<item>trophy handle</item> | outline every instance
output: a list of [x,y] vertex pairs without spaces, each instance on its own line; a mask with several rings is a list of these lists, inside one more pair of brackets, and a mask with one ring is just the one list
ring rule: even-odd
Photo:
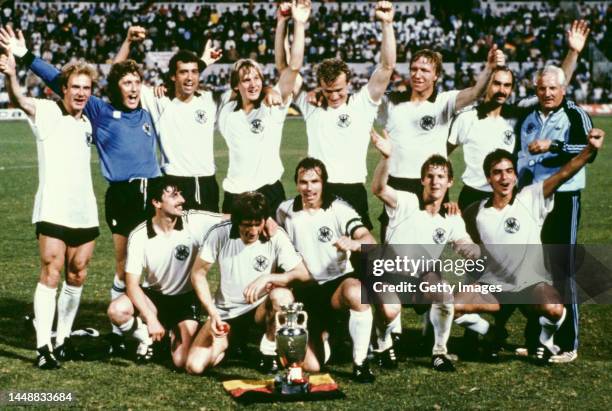
[[[287,318],[286,313],[285,313],[281,311],[280,312],[276,312],[275,317],[276,328],[277,330],[281,328],[287,322]],[[283,318],[283,320],[281,323],[281,318]]]
[[[307,312],[305,311],[301,311],[298,313],[297,322],[297,323],[305,328],[307,323],[308,317]],[[300,320],[301,318],[301,322]]]

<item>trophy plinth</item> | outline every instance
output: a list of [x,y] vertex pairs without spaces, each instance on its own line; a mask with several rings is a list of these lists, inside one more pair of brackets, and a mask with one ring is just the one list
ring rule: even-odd
[[309,392],[309,386],[308,377],[303,371],[302,367],[306,353],[308,340],[308,333],[306,327],[307,319],[307,315],[303,308],[303,304],[299,303],[292,303],[291,305],[282,307],[280,312],[276,313],[277,335],[276,334],[277,350],[282,366],[286,369],[279,372],[275,378],[275,388],[278,393],[285,395],[289,395],[304,394]]

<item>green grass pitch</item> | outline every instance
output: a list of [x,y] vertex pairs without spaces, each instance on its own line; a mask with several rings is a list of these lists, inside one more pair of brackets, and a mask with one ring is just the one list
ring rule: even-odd
[[[258,373],[240,364],[220,367],[202,378],[174,372],[164,365],[154,364],[138,366],[124,359],[65,364],[63,369],[53,372],[42,372],[33,368],[35,337],[23,325],[22,317],[31,310],[32,297],[39,271],[38,248],[30,218],[37,181],[37,164],[35,143],[27,123],[0,123],[0,212],[2,216],[0,243],[0,391],[27,391],[38,390],[69,391],[75,393],[77,407],[109,409],[225,409],[237,406],[222,390],[221,381],[234,377],[260,378]],[[394,373],[375,369],[378,377],[374,385],[358,385],[350,382],[351,363],[330,366],[330,371],[348,398],[331,402],[295,404],[298,408],[373,409],[608,409],[611,397],[612,363],[611,323],[612,307],[589,305],[582,309],[581,347],[579,359],[572,364],[550,367],[539,367],[505,353],[500,364],[492,364],[458,361],[456,373],[443,375],[430,369],[428,349],[419,348],[419,322],[412,310],[406,310],[403,316],[404,330],[412,355]],[[101,232],[90,268],[75,328],[93,326],[105,333],[111,330],[105,314],[114,266],[110,234],[104,222],[103,196],[106,184],[101,177],[97,158],[92,166],[100,213]],[[607,146],[589,168],[587,189],[583,192],[580,240],[586,243],[612,244],[612,197],[609,193],[612,157]],[[288,196],[296,195],[292,178],[295,165],[306,153],[305,129],[302,120],[288,120],[285,125],[282,156],[286,170],[283,181]],[[227,150],[221,137],[216,137],[217,178],[220,183],[227,168]],[[522,340],[523,317],[516,313],[510,323],[511,343],[519,344]],[[595,118],[595,125],[604,128],[612,139],[612,118]],[[460,150],[451,157],[457,169],[455,175],[460,176],[463,168],[462,155]],[[373,220],[380,213],[381,204],[371,196],[370,204]],[[371,173],[379,158],[371,149],[367,164]],[[461,333],[454,327],[450,347],[451,353]],[[456,199],[462,184],[457,177],[457,184],[452,188],[451,198]],[[271,407],[281,409],[287,406],[278,404]]]

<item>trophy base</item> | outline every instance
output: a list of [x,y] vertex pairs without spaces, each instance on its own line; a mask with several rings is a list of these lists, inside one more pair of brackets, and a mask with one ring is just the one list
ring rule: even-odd
[[276,376],[274,382],[274,389],[276,393],[282,395],[291,396],[307,394],[310,392],[310,385],[308,381],[304,382],[288,382],[285,377],[281,376]]

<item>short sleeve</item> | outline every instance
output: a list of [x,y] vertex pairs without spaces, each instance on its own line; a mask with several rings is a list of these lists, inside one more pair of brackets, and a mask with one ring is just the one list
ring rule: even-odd
[[467,232],[465,223],[462,217],[458,215],[448,216],[451,221],[451,225],[452,229],[450,239],[449,237],[449,242],[455,242],[466,239],[471,238]]
[[219,249],[220,235],[224,228],[220,226],[215,226],[211,228],[205,236],[199,255],[202,260],[211,264],[218,260]]
[[371,119],[375,119],[378,113],[379,107],[381,105],[381,101],[375,102],[371,97],[367,85],[365,85],[354,95],[355,101],[359,108],[359,111],[366,115]]
[[441,93],[436,99],[436,103],[442,104],[441,118],[442,116],[442,124],[446,124],[450,122],[452,118],[455,114],[457,97],[460,92],[461,91],[455,90]]
[[464,112],[462,111],[454,116],[452,120],[449,132],[448,143],[456,146],[459,145],[465,144],[465,138],[468,137],[468,127],[470,122],[470,118],[469,112]]
[[554,204],[554,195],[547,198],[544,197],[543,188],[543,181],[529,185],[523,188],[517,196],[521,196],[521,201],[529,210],[529,211],[538,222],[541,225],[544,221],[547,215],[552,211]]
[[51,135],[55,135],[55,133],[46,133],[42,131],[51,128],[55,128],[58,120],[53,114],[58,110],[57,114],[61,116],[55,102],[49,100],[39,99],[32,99],[36,112],[34,118],[33,124],[35,127],[35,136],[40,141],[46,140]]
[[376,120],[376,124],[384,128],[387,124],[389,114],[390,102],[389,97],[386,93],[382,98],[378,108]]
[[275,247],[277,266],[283,269],[285,272],[294,269],[302,260],[296,251],[288,236],[284,230],[280,230],[271,238],[275,243]]
[[141,100],[142,108],[146,110],[150,113],[152,117],[154,122],[157,123],[166,106],[170,103],[170,99],[166,97],[159,98],[155,97],[153,92],[153,88],[143,85],[141,88]]
[[413,212],[419,209],[419,201],[416,195],[412,193],[398,190],[396,190],[397,200],[396,208],[392,208],[385,204],[385,209],[390,218],[398,220],[402,220]]
[[139,232],[130,235],[128,242],[126,263],[125,270],[128,273],[140,276],[144,267],[145,255],[144,257],[145,252],[144,248],[145,244],[143,241],[142,237],[138,235]]
[[286,221],[289,213],[288,212],[288,208],[291,206],[292,202],[284,202],[279,205],[279,206],[276,211],[276,221],[279,225],[285,229],[286,229]]
[[312,105],[308,102],[308,93],[305,91],[301,91],[297,96],[294,101],[294,103],[298,108],[302,114],[305,119],[309,117],[313,112],[316,107]]
[[222,216],[221,214],[198,211],[194,211],[196,212],[191,212],[188,216],[188,223],[192,234],[197,240],[197,244],[199,248],[204,244],[204,239],[208,232],[217,224],[221,222]]
[[333,204],[334,210],[335,215],[338,221],[339,225],[342,229],[342,233],[347,236],[352,238],[353,233],[359,228],[364,226],[361,218],[357,212],[348,204],[343,201],[336,200]]

